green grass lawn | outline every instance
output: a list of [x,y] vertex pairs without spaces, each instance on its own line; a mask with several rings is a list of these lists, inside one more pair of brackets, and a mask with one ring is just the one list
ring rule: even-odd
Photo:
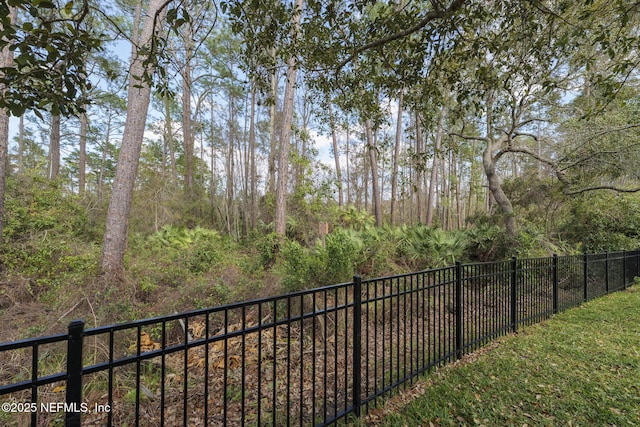
[[[506,337],[490,347],[433,373],[380,409],[376,409],[365,419],[358,420],[355,425],[412,426],[448,426],[452,425],[515,426],[640,426],[640,286],[636,285],[628,290],[607,296],[562,313],[543,323],[521,330],[519,334]],[[405,406],[396,402],[408,402]]]

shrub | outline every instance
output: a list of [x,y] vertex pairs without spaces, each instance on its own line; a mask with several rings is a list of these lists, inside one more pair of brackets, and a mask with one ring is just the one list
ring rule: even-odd
[[310,251],[302,247],[302,245],[296,241],[284,240],[280,249],[279,260],[280,267],[284,275],[282,282],[286,292],[291,292],[312,287],[316,282],[317,274],[322,270],[323,262],[319,260],[317,256]]
[[193,244],[188,250],[184,252],[184,261],[188,269],[193,273],[201,273],[209,271],[223,260],[223,253],[219,248],[217,242],[210,240],[205,240]]
[[560,229],[561,234],[570,242],[576,244],[580,243],[587,252],[599,252],[626,249],[636,249],[640,241],[640,198],[637,194],[587,193],[576,197],[570,201],[570,216],[566,218]]
[[346,281],[351,279],[355,272],[356,267],[364,261],[364,242],[358,233],[351,229],[342,229],[338,228],[326,236],[325,240],[326,266],[324,270],[324,281],[330,283],[337,283]]
[[56,181],[52,181],[39,176],[22,175],[8,178],[5,205],[5,223],[3,231],[4,237],[9,241],[26,241],[35,236],[49,235],[54,238],[61,236],[83,237],[87,227],[87,216],[84,208],[77,197],[63,194],[60,184]]
[[471,228],[466,231],[468,242],[466,253],[469,258],[474,261],[485,262],[496,260],[506,259],[509,247],[512,243],[504,230],[496,225],[480,224],[475,227]]
[[192,229],[188,229],[183,227],[167,226],[149,236],[147,240],[150,243],[152,252],[156,254],[162,254],[162,258],[167,258],[171,261],[179,262],[182,265],[189,271],[193,273],[202,273],[210,270],[223,260],[222,240],[216,231],[203,228],[198,226]]
[[274,232],[268,232],[259,237],[255,241],[255,247],[257,248],[261,265],[265,268],[271,268],[274,264],[279,251],[279,247],[280,237]]

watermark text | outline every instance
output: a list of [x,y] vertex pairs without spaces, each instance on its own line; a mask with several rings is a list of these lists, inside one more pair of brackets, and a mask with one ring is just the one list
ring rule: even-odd
[[0,404],[2,412],[9,413],[31,413],[35,412],[52,413],[57,413],[61,412],[68,413],[99,413],[110,412],[111,408],[109,404],[102,404],[96,403],[92,405],[85,403],[47,402],[42,402],[38,403],[32,402],[6,402],[1,405]]

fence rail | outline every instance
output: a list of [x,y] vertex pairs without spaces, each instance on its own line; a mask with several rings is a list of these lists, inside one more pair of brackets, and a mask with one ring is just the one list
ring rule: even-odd
[[627,287],[640,273],[640,251],[512,260],[478,264],[463,264],[397,276],[363,280],[356,276],[353,282],[201,310],[85,330],[83,320],[71,322],[68,333],[0,344],[0,425],[59,425],[232,426],[334,425],[352,414],[359,416],[371,407],[375,400],[408,383],[427,370],[459,358],[490,341],[583,302]]

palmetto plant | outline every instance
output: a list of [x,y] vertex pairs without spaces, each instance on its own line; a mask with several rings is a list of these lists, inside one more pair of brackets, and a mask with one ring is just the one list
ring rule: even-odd
[[447,232],[441,229],[433,229],[432,232],[430,244],[431,248],[431,259],[434,267],[446,266],[454,264],[456,260],[460,259],[466,248],[466,240],[464,234],[456,232]]
[[330,282],[333,281],[341,281],[349,279],[366,257],[365,252],[366,244],[362,237],[362,233],[352,229],[341,229],[339,228],[327,236],[325,249],[327,266],[325,270],[327,275],[326,280]]
[[512,249],[513,242],[509,243],[508,239],[504,232],[499,226],[492,225],[481,224],[467,230],[466,234],[468,242],[468,251],[472,259],[483,262],[498,259],[502,259],[510,255],[508,249]]
[[462,257],[467,246],[467,242],[465,236],[461,232],[447,231],[437,228],[430,228],[423,225],[408,227],[405,232],[407,236],[403,246],[406,256],[416,262],[420,265],[428,267],[439,267],[453,264]]
[[184,249],[195,243],[207,240],[217,239],[220,235],[214,230],[206,229],[198,226],[192,229],[168,225],[163,227],[158,231],[148,237],[148,241],[154,246],[165,247],[169,247],[177,249]]
[[344,226],[349,227],[360,230],[373,225],[375,221],[374,217],[367,212],[366,211],[357,209],[355,206],[351,205],[346,208],[340,211],[339,215],[342,222]]
[[208,271],[224,259],[224,250],[222,247],[223,241],[218,232],[198,226],[192,229],[168,225],[148,237],[147,240],[151,245],[153,251],[160,255],[170,263],[176,263],[183,266],[193,273],[202,273]]

